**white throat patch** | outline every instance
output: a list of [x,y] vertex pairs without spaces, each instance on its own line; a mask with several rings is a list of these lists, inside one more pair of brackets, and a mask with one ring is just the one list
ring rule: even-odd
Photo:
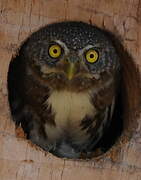
[[68,126],[72,127],[76,127],[79,122],[87,115],[93,115],[93,117],[95,112],[96,114],[96,110],[90,101],[90,97],[88,93],[77,93],[66,91],[53,91],[53,92],[48,99],[46,103],[52,107],[52,110],[55,114],[55,122],[58,127],[64,127]]

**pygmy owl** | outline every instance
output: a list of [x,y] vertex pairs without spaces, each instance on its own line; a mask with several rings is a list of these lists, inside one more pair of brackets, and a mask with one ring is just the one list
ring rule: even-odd
[[82,154],[88,155],[92,153],[97,144],[107,131],[112,119],[115,106],[115,102],[119,85],[120,67],[119,58],[115,49],[110,39],[103,31],[96,27],[82,22],[62,22],[60,23],[50,24],[31,35],[22,46],[18,54],[11,63],[8,78],[9,98],[12,115],[16,125],[21,125],[29,139],[34,143],[38,145],[45,150],[51,152],[59,157],[76,158],[80,158]]

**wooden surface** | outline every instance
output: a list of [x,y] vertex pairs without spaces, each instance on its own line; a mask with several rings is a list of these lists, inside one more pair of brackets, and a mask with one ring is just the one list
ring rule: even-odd
[[[140,82],[136,73],[138,67],[141,72],[141,5],[140,0],[0,0],[0,180],[67,180],[114,180],[141,180],[141,116],[138,114],[141,108],[139,92],[140,93],[139,84]],[[125,121],[124,134],[115,147],[109,152],[99,159],[94,159],[87,161],[77,161],[60,159],[48,153],[46,153],[33,146],[23,138],[17,137],[15,133],[15,126],[11,120],[7,97],[7,75],[9,63],[12,57],[16,52],[22,41],[26,39],[31,33],[40,27],[52,22],[62,21],[64,20],[77,20],[95,24],[100,27],[110,31],[114,33],[127,51],[129,55],[124,57],[123,61],[127,62],[127,66],[124,64],[125,75],[124,82],[125,104],[124,102],[125,110]],[[132,61],[136,65],[132,66],[128,61]],[[132,136],[128,141],[126,136]],[[132,129],[132,133],[130,133],[130,129]]]

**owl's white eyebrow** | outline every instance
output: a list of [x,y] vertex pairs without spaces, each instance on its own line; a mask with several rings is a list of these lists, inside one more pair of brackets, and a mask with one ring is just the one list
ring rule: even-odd
[[80,50],[79,51],[79,55],[82,55],[84,52],[85,51],[89,49],[95,47],[92,45],[87,45],[87,46]]
[[69,50],[65,44],[65,43],[59,40],[55,40],[55,42],[59,44],[60,46],[64,48],[65,52],[65,54],[68,54],[69,52]]

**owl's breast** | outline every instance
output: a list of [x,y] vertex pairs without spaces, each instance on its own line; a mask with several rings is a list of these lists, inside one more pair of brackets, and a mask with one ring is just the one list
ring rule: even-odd
[[[63,141],[70,141],[70,140],[75,144],[79,145],[85,143],[89,137],[89,134],[84,130],[82,130],[82,124],[83,118],[84,120],[86,116],[92,117],[94,119],[96,113],[97,113],[95,108],[91,102],[90,100],[91,98],[89,94],[89,93],[84,92],[86,93],[80,92],[82,93],[76,93],[68,91],[53,91],[52,93],[46,102],[48,106],[50,106],[54,115],[54,118],[55,126],[53,126],[47,123],[45,126],[46,133],[48,137],[51,142],[56,142],[58,141],[63,143]],[[94,121],[93,124],[97,124]]]
[[55,125],[62,128],[75,127],[80,124],[83,118],[85,118],[86,115],[90,116],[94,116],[95,112],[96,114],[96,110],[95,108],[91,102],[89,93],[84,92],[80,93],[71,92],[69,91],[53,91],[53,92],[50,96],[47,101],[48,105],[50,105],[52,110],[55,115]]

